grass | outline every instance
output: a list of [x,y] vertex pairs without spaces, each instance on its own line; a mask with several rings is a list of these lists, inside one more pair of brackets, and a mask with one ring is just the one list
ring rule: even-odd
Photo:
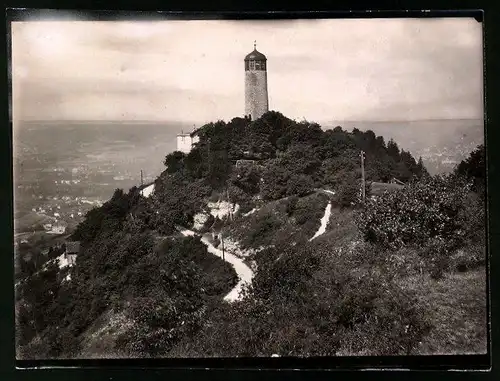
[[316,238],[313,242],[320,242],[329,244],[336,247],[348,247],[353,242],[361,239],[360,234],[354,222],[353,216],[354,212],[353,209],[336,207],[335,205],[332,206],[331,215],[326,230],[324,234]]
[[250,216],[246,217],[241,217],[226,227],[226,234],[240,242],[242,247],[246,249],[264,247],[286,243],[304,241],[312,237],[320,225],[320,220],[323,215],[329,197],[321,193],[315,193],[301,198],[295,198],[295,203],[293,197],[289,197],[267,203]]
[[77,358],[125,358],[130,356],[115,346],[118,335],[124,332],[132,326],[132,322],[125,316],[124,312],[116,312],[109,310],[105,312],[80,336],[82,349]]
[[422,341],[418,352],[423,355],[452,354],[481,354],[487,352],[487,325],[486,302],[486,276],[485,267],[472,271],[447,273],[443,279],[437,281],[431,279],[429,274],[417,275],[401,279],[399,283],[402,288],[415,291],[419,302],[428,311],[431,323],[433,327],[430,332]]

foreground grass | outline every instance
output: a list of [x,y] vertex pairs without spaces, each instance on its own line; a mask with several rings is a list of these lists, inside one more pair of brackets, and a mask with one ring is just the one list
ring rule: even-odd
[[484,267],[472,271],[461,273],[447,273],[442,280],[432,280],[428,274],[401,279],[399,283],[403,289],[415,291],[419,302],[427,311],[433,328],[420,344],[418,353],[424,355],[435,354],[482,354],[487,352],[486,272]]

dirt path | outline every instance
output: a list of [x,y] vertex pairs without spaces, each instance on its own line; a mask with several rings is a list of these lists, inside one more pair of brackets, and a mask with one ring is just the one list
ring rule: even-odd
[[[245,284],[250,284],[254,275],[252,270],[243,262],[243,260],[232,254],[225,251],[223,258],[222,250],[218,249],[211,244],[205,237],[201,237],[201,241],[206,245],[209,252],[223,259],[232,265],[236,272],[239,278],[239,280],[235,287],[224,297],[225,301],[231,302],[239,300],[242,298],[242,289]],[[184,236],[192,236],[196,234],[193,231],[186,229],[181,228],[180,231]]]
[[[332,205],[330,201],[325,208],[325,212],[321,220],[321,224],[318,230],[313,237],[308,240],[311,241],[323,234],[325,233],[331,214],[331,211]],[[322,191],[328,194],[335,195],[335,192],[331,190],[321,189],[317,191]]]
[[331,215],[331,211],[332,205],[330,201],[325,208],[325,212],[322,218],[321,219],[321,224],[318,230],[314,235],[313,237],[308,240],[311,241],[323,234],[324,234]]

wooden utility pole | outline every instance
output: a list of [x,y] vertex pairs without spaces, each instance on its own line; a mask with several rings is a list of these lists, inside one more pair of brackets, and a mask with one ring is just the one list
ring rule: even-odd
[[229,217],[232,222],[233,219],[233,206],[230,200],[228,187],[226,187],[226,191],[227,201],[229,205]]
[[141,180],[141,186],[143,186],[143,171],[141,168],[140,172]]
[[208,137],[207,142],[207,155],[208,165],[208,169],[209,177],[211,172],[211,167],[210,150],[210,145],[211,141],[210,137]]
[[364,204],[365,200],[365,188],[366,190],[365,181],[365,171],[364,167],[365,153],[364,151],[361,151],[360,155],[361,161],[361,166],[362,184],[362,201]]
[[225,256],[224,243],[222,230],[220,234],[221,239],[222,255],[222,259],[225,260]]

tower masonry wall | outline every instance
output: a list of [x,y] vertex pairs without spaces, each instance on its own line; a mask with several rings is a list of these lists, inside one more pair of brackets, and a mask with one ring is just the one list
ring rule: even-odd
[[261,116],[268,111],[268,101],[267,78],[267,71],[263,70],[247,70],[245,73],[245,115],[251,115],[252,120],[256,120]]

